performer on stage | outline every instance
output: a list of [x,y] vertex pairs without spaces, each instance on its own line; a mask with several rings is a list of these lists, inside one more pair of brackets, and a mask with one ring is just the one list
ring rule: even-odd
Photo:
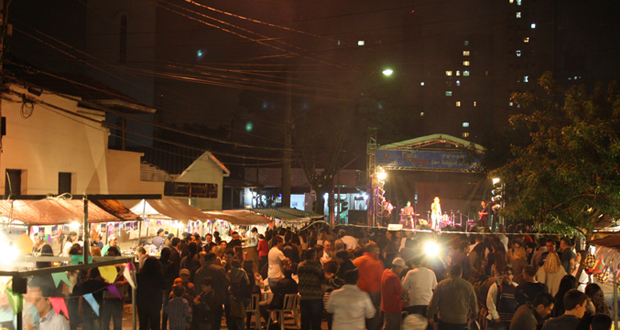
[[478,225],[484,227],[488,227],[489,225],[488,220],[489,214],[493,214],[490,208],[486,203],[485,201],[481,201],[481,210],[477,213],[479,213],[479,221]]
[[442,217],[442,213],[441,208],[440,201],[439,197],[434,197],[434,202],[431,206],[431,229],[436,230],[439,226],[439,222]]
[[414,209],[410,201],[407,201],[406,208],[405,206],[402,210],[402,216],[404,217],[405,221],[405,227],[408,227],[410,223],[411,224],[411,228],[414,228]]

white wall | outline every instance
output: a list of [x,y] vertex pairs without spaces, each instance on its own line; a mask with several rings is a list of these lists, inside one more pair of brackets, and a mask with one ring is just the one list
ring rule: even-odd
[[211,157],[210,153],[207,152],[202,155],[183,172],[175,181],[178,182],[208,183],[217,184],[218,193],[217,194],[217,198],[192,198],[191,205],[202,210],[221,210],[222,206],[223,184],[223,179],[225,174],[223,170]]

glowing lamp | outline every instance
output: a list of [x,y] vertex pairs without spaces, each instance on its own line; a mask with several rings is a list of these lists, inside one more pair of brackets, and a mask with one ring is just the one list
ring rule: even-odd
[[387,173],[385,172],[381,172],[377,173],[377,178],[380,180],[385,180],[387,176]]
[[432,242],[427,242],[424,247],[424,250],[427,255],[432,257],[437,255],[438,254],[440,249],[438,245],[436,243]]
[[386,76],[391,76],[393,74],[393,70],[391,69],[386,69],[381,72]]
[[500,178],[495,177],[497,178],[492,178],[492,182],[494,185],[500,182]]

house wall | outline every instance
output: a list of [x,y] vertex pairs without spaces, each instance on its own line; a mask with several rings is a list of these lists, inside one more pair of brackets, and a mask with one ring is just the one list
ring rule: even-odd
[[142,153],[114,150],[109,149],[107,152],[107,165],[109,192],[111,194],[163,194],[164,186],[164,182],[144,181],[140,181],[140,166]]
[[175,181],[180,182],[209,183],[217,184],[218,193],[217,194],[217,198],[191,198],[191,205],[202,210],[222,210],[223,183],[224,173],[222,169],[211,157],[209,153],[205,153],[184,171]]

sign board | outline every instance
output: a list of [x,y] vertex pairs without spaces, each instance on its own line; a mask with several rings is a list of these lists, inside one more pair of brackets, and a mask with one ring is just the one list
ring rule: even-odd
[[465,153],[459,152],[424,151],[422,150],[418,151],[414,150],[410,151],[386,150],[375,150],[375,162],[377,166],[390,167],[407,167],[414,169],[457,170],[472,170],[480,163],[480,159],[476,159],[472,162],[468,162],[468,157]]

